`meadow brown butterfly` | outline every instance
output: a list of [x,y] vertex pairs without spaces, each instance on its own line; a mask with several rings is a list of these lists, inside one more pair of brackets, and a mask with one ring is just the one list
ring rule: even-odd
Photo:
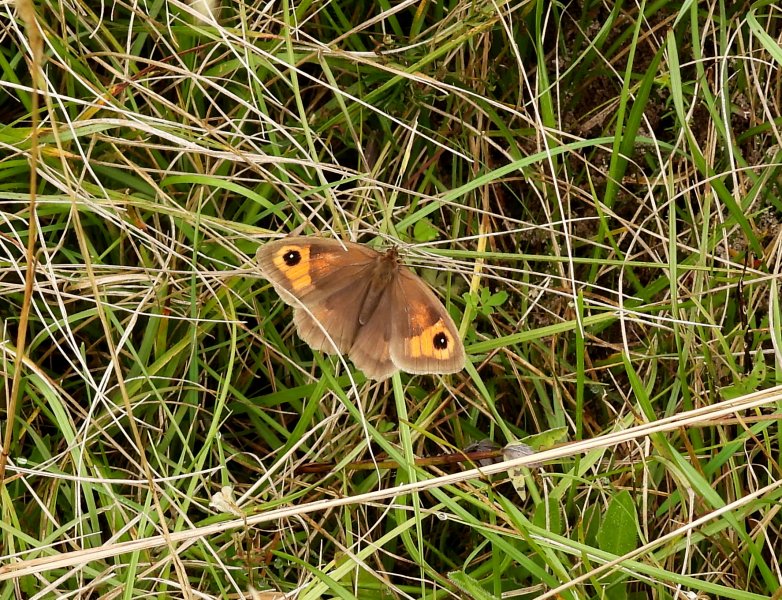
[[257,257],[262,275],[270,281],[284,302],[294,307],[294,323],[301,338],[316,351],[345,354],[370,379],[383,380],[398,370],[416,374],[444,374],[458,372],[465,366],[465,352],[453,320],[428,285],[399,261],[397,249],[393,246],[383,254],[361,244],[316,237],[289,237],[267,243],[259,249]]

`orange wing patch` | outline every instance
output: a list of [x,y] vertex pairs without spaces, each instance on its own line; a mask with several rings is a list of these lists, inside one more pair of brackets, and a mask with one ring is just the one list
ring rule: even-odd
[[421,327],[421,334],[406,339],[407,353],[411,358],[421,358],[441,360],[447,360],[453,356],[456,345],[454,340],[444,322],[442,318],[433,325],[426,327]]
[[310,251],[309,247],[301,245],[286,245],[277,250],[273,258],[273,264],[287,280],[292,291],[300,291],[311,286],[312,282],[310,271]]

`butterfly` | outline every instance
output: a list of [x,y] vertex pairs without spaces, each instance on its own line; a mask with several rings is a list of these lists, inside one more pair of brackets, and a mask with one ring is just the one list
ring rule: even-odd
[[463,369],[466,361],[464,347],[452,318],[427,284],[400,262],[395,246],[382,253],[361,244],[317,237],[289,237],[264,244],[258,251],[257,258],[262,275],[271,282],[283,301],[294,307],[293,320],[299,335],[313,350],[347,355],[368,379],[383,380],[399,370],[416,374],[439,374],[454,373]]

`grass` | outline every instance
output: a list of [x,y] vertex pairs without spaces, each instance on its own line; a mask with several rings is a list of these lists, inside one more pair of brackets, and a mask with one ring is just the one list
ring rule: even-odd
[[[0,597],[379,598],[779,598],[782,339],[780,300],[780,14],[775,3],[377,3],[225,4],[214,21],[197,16],[206,4],[85,4],[20,2],[6,7],[1,36],[0,273],[3,398],[0,433],[8,457],[0,490]],[[392,242],[441,296],[460,328],[470,360],[464,372],[445,377],[398,375],[383,384],[368,382],[350,364],[312,351],[295,335],[290,312],[253,264],[260,243],[290,232],[354,238],[382,249]],[[453,462],[479,441],[514,463]],[[520,442],[537,452],[517,459]]]

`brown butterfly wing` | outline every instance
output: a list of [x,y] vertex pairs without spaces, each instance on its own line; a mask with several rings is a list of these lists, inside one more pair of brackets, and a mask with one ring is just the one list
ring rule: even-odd
[[[365,282],[380,253],[362,245],[333,239],[310,237],[289,237],[264,244],[256,254],[262,275],[270,281],[285,302],[293,306],[298,306],[299,302],[310,307],[336,294],[355,288],[357,284]],[[358,314],[359,307],[355,307]]]
[[258,251],[257,257],[261,272],[272,284],[282,299],[294,308],[294,323],[301,338],[314,349],[332,354],[338,352],[348,355],[356,339],[359,327],[358,317],[362,302],[372,281],[370,276],[379,255],[372,249],[352,243],[329,239],[306,237],[290,237],[267,243]]
[[348,351],[348,355],[356,367],[362,371],[367,378],[379,381],[390,376],[399,369],[390,357],[390,342],[392,334],[392,321],[390,317],[393,311],[392,284],[389,284],[380,296],[377,306],[367,322],[359,328],[355,341]]
[[391,360],[400,369],[408,373],[423,374],[443,374],[457,372],[464,368],[466,358],[463,345],[454,322],[442,304],[428,285],[405,267],[400,267],[398,276],[392,285],[391,293],[393,306],[390,351]]

